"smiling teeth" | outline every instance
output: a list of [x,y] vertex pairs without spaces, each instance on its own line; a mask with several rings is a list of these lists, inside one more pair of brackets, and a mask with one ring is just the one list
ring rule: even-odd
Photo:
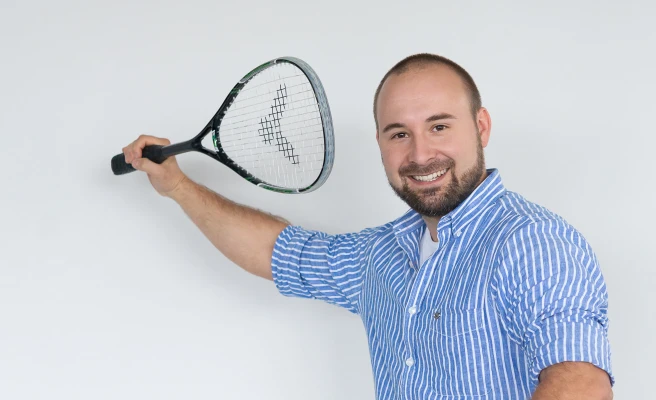
[[412,178],[419,181],[428,182],[436,180],[439,177],[446,173],[448,169],[443,169],[445,170],[438,171],[432,174],[419,176],[412,176]]

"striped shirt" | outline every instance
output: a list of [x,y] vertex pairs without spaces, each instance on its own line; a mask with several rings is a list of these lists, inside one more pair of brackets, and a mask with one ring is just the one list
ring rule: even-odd
[[419,266],[419,243],[426,226],[421,216],[411,210],[395,221],[356,233],[334,235],[288,226],[277,238],[272,259],[273,278],[278,289],[283,295],[318,299],[343,307],[361,317],[367,334],[377,399],[528,399],[536,388],[540,370],[562,361],[586,361],[607,371],[613,383],[608,337],[607,291],[595,254],[581,234],[559,216],[505,188],[497,170],[492,169],[483,183],[453,211],[440,219],[437,229],[439,248]]

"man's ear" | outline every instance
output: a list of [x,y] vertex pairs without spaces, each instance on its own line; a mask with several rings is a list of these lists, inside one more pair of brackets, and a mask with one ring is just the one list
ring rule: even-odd
[[491,129],[491,118],[489,113],[487,109],[482,106],[477,113],[476,122],[478,130],[480,135],[482,147],[486,147],[488,143],[490,137]]

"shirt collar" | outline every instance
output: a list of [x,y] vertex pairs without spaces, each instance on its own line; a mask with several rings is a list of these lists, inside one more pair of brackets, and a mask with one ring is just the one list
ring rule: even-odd
[[[452,230],[460,230],[477,218],[491,206],[504,194],[506,190],[502,182],[501,176],[497,169],[487,169],[488,176],[461,204],[448,214],[441,218],[438,226],[438,230],[443,226],[450,225]],[[403,216],[394,221],[393,225],[395,234],[398,237],[407,235],[423,228],[425,225],[422,216],[410,208]]]

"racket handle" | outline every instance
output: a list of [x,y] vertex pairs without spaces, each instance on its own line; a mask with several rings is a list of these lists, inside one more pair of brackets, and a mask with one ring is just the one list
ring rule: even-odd
[[[136,170],[132,165],[125,162],[125,157],[123,153],[121,153],[113,157],[111,161],[111,166],[112,170],[115,175],[121,175],[126,174],[132,172]],[[150,160],[158,164],[160,164],[169,157],[163,155],[162,148],[164,146],[158,145],[150,145],[143,148],[142,153],[142,157]]]

